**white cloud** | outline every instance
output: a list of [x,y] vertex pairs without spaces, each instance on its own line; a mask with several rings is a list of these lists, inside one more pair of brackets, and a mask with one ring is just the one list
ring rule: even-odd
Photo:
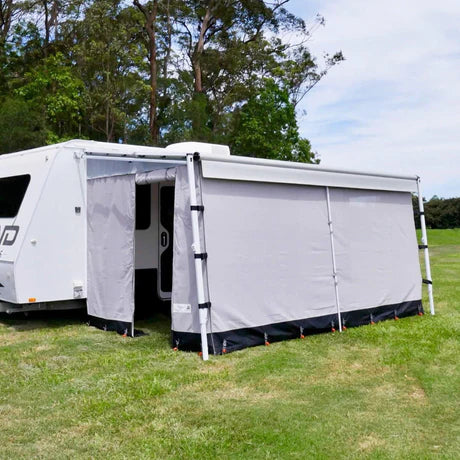
[[326,27],[318,30],[310,42],[310,49],[314,55],[321,56],[324,50],[331,53],[341,49],[347,60],[334,68],[330,72],[305,99],[303,107],[309,114],[300,121],[301,133],[312,141],[313,147],[319,151],[324,165],[419,174],[422,178],[425,196],[460,196],[460,0],[444,0],[436,2],[424,0],[327,0],[316,3],[294,0],[289,8],[307,20],[319,12],[326,17]]

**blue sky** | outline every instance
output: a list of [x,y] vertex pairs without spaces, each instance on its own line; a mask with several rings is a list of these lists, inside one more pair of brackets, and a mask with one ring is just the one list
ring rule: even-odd
[[318,12],[326,18],[326,25],[316,31],[309,42],[309,48],[320,64],[323,52],[343,51],[346,60],[330,70],[329,74],[307,95],[299,108],[299,114],[304,110],[308,113],[300,117],[299,124],[302,135],[310,139],[314,149],[319,151],[322,165],[413,174],[421,175],[424,196],[429,198],[435,194],[442,197],[460,196],[460,0],[442,0],[438,2],[423,0],[329,0],[320,1],[291,0],[289,9],[311,23]]

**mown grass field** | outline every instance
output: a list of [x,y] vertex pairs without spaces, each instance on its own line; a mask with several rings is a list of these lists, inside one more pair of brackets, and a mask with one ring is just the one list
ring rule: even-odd
[[80,458],[239,459],[370,458],[387,459],[460,458],[460,375],[458,366],[460,354],[460,229],[429,232],[437,315],[410,318],[347,330],[343,333],[326,334],[249,349],[201,362],[196,354],[171,351],[169,347],[169,323],[164,318],[136,325],[149,332],[148,336],[132,339],[86,327],[81,316],[67,313],[56,319],[49,315],[36,315],[28,320],[0,316],[0,458]]

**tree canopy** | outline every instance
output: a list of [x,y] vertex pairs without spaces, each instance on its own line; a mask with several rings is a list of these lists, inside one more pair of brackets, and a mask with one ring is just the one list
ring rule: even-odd
[[[444,199],[435,195],[428,201],[424,201],[424,210],[427,228],[435,229],[456,228],[460,228],[460,197]],[[417,228],[420,228],[420,218],[418,200],[417,196],[413,196],[413,200],[414,216]]]
[[289,0],[133,0],[5,0],[0,2],[0,153],[76,138],[161,146],[174,142],[193,140],[229,144],[235,154],[309,162],[319,161],[308,140],[300,136],[295,108],[305,95],[335,65],[343,59],[341,52],[328,56],[319,64],[306,47],[314,30],[325,23],[320,15],[310,24],[288,11]]

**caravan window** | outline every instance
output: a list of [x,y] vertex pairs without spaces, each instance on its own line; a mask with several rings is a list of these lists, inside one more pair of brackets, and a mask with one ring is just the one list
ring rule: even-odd
[[0,179],[0,218],[15,218],[18,213],[30,181],[31,175],[17,175],[19,176],[4,177]]

